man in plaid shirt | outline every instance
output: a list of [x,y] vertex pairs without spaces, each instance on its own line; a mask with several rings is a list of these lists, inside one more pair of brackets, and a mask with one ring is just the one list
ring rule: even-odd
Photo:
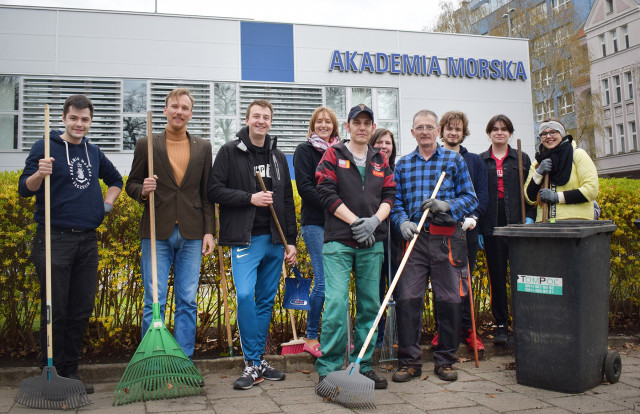
[[[413,116],[412,134],[419,144],[414,151],[400,159],[395,168],[396,196],[391,215],[395,229],[400,232],[405,240],[411,240],[415,234],[420,233],[396,287],[396,304],[399,346],[398,351],[399,368],[392,378],[395,382],[405,382],[421,375],[422,369],[420,340],[425,293],[429,276],[433,287],[435,306],[437,310],[439,344],[434,353],[434,371],[441,380],[452,381],[457,380],[457,373],[452,366],[457,360],[455,356],[460,342],[462,299],[466,295],[468,271],[465,233],[461,228],[461,223],[478,205],[472,182],[464,160],[458,153],[442,148],[436,141],[440,131],[436,113],[426,110],[421,110]],[[446,175],[435,199],[429,199],[443,170]],[[429,219],[422,230],[417,226],[423,211],[430,207]]]

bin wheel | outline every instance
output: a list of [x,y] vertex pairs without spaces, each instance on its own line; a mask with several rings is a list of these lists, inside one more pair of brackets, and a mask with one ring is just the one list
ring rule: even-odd
[[615,351],[609,350],[607,353],[604,364],[604,371],[605,377],[610,384],[617,383],[621,375],[621,359],[619,353]]

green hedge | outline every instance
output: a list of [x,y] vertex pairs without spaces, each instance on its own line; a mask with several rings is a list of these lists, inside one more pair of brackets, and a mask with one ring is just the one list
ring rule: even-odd
[[[140,241],[136,231],[143,209],[124,194],[118,198],[113,211],[98,230],[100,257],[97,293],[94,312],[86,335],[84,353],[118,353],[135,348],[139,342],[143,297],[143,289],[140,273]],[[34,268],[29,259],[31,240],[35,227],[32,217],[34,198],[26,199],[17,196],[18,172],[2,172],[0,176],[0,247],[0,338],[0,354],[19,356],[39,352],[36,333],[39,322],[39,285]],[[603,219],[613,219],[619,228],[612,237],[611,252],[611,317],[628,317],[637,310],[640,293],[640,231],[633,226],[633,220],[640,217],[640,181],[625,179],[600,179],[601,188],[598,200],[603,210]],[[197,348],[203,350],[215,347],[227,349],[221,295],[220,274],[217,253],[203,259],[198,302]],[[287,312],[281,308],[283,289],[282,283],[276,300],[267,352],[276,353],[278,344],[293,338]],[[475,307],[480,313],[479,320],[490,321],[489,290],[484,257],[480,251],[474,281]],[[235,322],[235,292],[231,277],[229,249],[224,247],[224,263],[228,286],[234,344],[239,347]],[[298,266],[303,274],[312,275],[310,259],[300,236],[298,242]],[[433,331],[433,319],[429,307],[424,308],[424,331]],[[306,327],[304,312],[296,312],[298,334],[302,336]],[[166,324],[171,327],[173,319],[173,307],[167,306]],[[296,190],[295,194],[298,218],[300,214],[300,203]],[[355,298],[351,298],[352,312],[355,312]],[[169,292],[171,303],[173,293],[170,287]]]

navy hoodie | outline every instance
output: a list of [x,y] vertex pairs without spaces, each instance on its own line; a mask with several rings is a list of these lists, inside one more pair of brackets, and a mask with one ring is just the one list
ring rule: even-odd
[[[103,180],[108,187],[116,186],[122,189],[123,183],[121,175],[100,149],[96,145],[90,144],[85,136],[78,145],[64,141],[61,137],[63,132],[53,130],[50,134],[50,156],[54,158],[51,180],[51,226],[81,229],[95,229],[102,223],[104,216],[104,207],[102,191],[100,186],[99,179]],[[44,180],[38,191],[32,192],[27,188],[26,180],[38,170],[38,164],[40,159],[44,158],[44,139],[35,142],[26,160],[24,169],[19,179],[18,191],[21,196],[25,197],[36,196],[34,219],[40,225],[44,225]]]

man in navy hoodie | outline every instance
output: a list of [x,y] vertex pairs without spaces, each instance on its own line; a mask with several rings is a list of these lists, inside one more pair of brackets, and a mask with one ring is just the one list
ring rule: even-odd
[[[98,247],[95,229],[102,223],[105,213],[109,213],[123,186],[121,175],[100,149],[85,137],[91,125],[94,110],[92,102],[83,95],[72,95],[64,102],[62,118],[65,128],[65,132],[52,130],[50,134],[50,158],[44,158],[44,140],[37,141],[32,147],[19,180],[18,193],[24,197],[36,196],[34,219],[38,223],[31,254],[41,285],[41,299],[40,336],[42,351],[41,366],[47,365],[46,308],[45,234],[44,187],[43,182],[46,175],[50,176],[51,196],[51,272],[53,344],[53,363],[59,375],[78,380],[78,363],[83,335],[94,306],[97,281],[98,257]],[[104,200],[100,185],[101,178],[108,187]],[[93,393],[93,385],[84,383],[86,393]]]

